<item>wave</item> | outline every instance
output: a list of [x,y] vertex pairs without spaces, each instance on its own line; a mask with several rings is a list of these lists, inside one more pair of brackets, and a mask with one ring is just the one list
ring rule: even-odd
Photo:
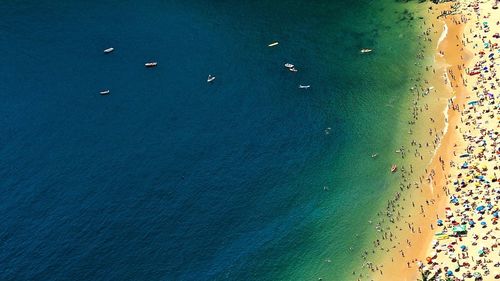
[[446,23],[444,23],[443,30],[438,40],[437,47],[438,49],[440,45],[446,37],[448,33],[448,27]]

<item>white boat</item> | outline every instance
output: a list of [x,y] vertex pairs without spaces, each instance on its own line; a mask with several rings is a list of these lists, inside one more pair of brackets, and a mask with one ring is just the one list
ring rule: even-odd
[[296,68],[292,67],[293,68],[289,68],[289,71],[293,72],[297,72],[298,70]]
[[367,53],[372,52],[372,49],[364,48],[363,50],[362,48],[360,52],[363,53]]
[[100,91],[100,95],[106,95],[110,93],[110,90],[102,90],[104,91]]
[[306,89],[310,88],[310,85],[299,85],[299,88],[302,89]]
[[293,64],[289,63],[285,63],[284,67],[285,66],[287,68],[292,68],[295,66]]
[[114,48],[110,47],[112,48],[108,48],[104,50],[104,53],[110,53],[114,51]]
[[274,42],[272,43],[271,43],[267,46],[269,47],[273,47],[279,44],[279,42]]
[[156,62],[147,62],[146,64],[145,62],[145,67],[156,67],[158,63]]
[[217,78],[215,76],[209,75],[208,74],[207,82],[209,83],[215,80]]

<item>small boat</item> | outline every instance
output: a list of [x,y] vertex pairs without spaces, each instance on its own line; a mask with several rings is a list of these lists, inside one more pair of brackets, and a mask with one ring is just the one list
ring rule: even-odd
[[289,63],[285,63],[284,67],[285,66],[287,68],[292,68],[295,66],[293,64]]
[[156,62],[147,62],[146,64],[145,62],[145,67],[156,67],[158,63]]
[[362,48],[360,52],[363,53],[367,53],[372,52],[372,49],[370,49],[364,48],[363,50]]
[[114,51],[114,48],[110,47],[112,48],[108,48],[104,50],[104,53],[110,53]]
[[310,88],[310,85],[299,85],[299,88],[302,89],[306,89]]
[[209,83],[215,80],[217,78],[215,76],[209,75],[208,74],[207,82]]
[[267,46],[269,47],[273,47],[279,44],[279,42],[274,42],[272,43],[271,43]]
[[397,165],[393,164],[391,167],[391,172],[394,173],[397,171]]
[[288,69],[290,70],[289,71],[293,72],[297,72],[299,71],[295,68],[293,67]]
[[106,95],[110,93],[110,90],[102,90],[104,91],[100,91],[100,95]]
[[378,156],[378,153],[375,153],[371,155],[371,158],[374,158]]

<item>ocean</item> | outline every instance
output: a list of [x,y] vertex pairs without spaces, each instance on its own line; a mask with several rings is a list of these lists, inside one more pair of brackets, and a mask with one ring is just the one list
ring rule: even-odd
[[[0,53],[0,86],[2,125],[0,129],[0,280],[319,280],[344,280],[361,264],[360,253],[374,231],[368,222],[390,195],[398,179],[389,172],[400,137],[407,132],[404,117],[409,101],[409,77],[414,75],[417,34],[410,4],[394,1],[345,0],[329,1],[145,1],[3,1],[0,5]],[[293,63],[299,72],[286,71],[284,63]],[[144,68],[147,61],[158,61],[157,68]],[[111,55],[102,53],[108,46],[116,49]],[[210,85],[206,80],[209,73],[217,78]],[[98,95],[102,89],[110,89],[109,96]],[[361,48],[370,48],[375,51],[361,55]],[[299,89],[299,85],[310,85],[309,89]],[[276,47],[266,46],[278,40]]]

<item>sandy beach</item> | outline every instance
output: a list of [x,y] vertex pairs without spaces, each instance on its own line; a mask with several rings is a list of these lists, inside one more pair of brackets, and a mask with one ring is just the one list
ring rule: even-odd
[[[435,48],[431,64],[427,65],[423,54],[422,59],[425,68],[424,79],[415,81],[415,87],[410,90],[416,92],[410,124],[416,124],[409,146],[405,151],[408,156],[404,163],[410,167],[402,170],[401,190],[388,202],[387,213],[377,215],[384,217],[376,227],[381,234],[379,239],[373,242],[371,252],[365,251],[363,268],[367,268],[372,272],[367,276],[353,272],[357,280],[413,280],[436,278],[431,280],[496,280],[500,278],[500,252],[498,248],[498,202],[500,189],[496,172],[498,168],[500,150],[498,142],[499,114],[498,98],[500,84],[494,67],[499,65],[500,49],[500,11],[496,8],[499,3],[494,0],[481,2],[469,1],[457,1],[441,4],[426,4],[426,19],[421,28],[423,41]],[[379,263],[373,262],[369,254],[379,255]],[[423,171],[418,170],[419,165],[425,167]]]
[[496,72],[500,55],[499,45],[500,41],[500,14],[497,1],[460,1],[455,4],[453,15],[446,16],[445,22],[450,28],[464,30],[456,37],[458,53],[446,54],[453,46],[444,46],[440,51],[451,63],[448,69],[449,84],[454,90],[456,98],[449,101],[450,113],[457,124],[453,127],[458,141],[463,144],[453,148],[451,160],[443,162],[450,170],[442,190],[446,193],[445,211],[437,214],[432,244],[427,247],[426,257],[421,259],[418,263],[421,274],[441,280],[495,280],[500,278],[500,264],[498,244],[498,202],[500,190],[496,172],[498,167],[500,153],[498,143],[499,116],[498,97],[500,84]]

